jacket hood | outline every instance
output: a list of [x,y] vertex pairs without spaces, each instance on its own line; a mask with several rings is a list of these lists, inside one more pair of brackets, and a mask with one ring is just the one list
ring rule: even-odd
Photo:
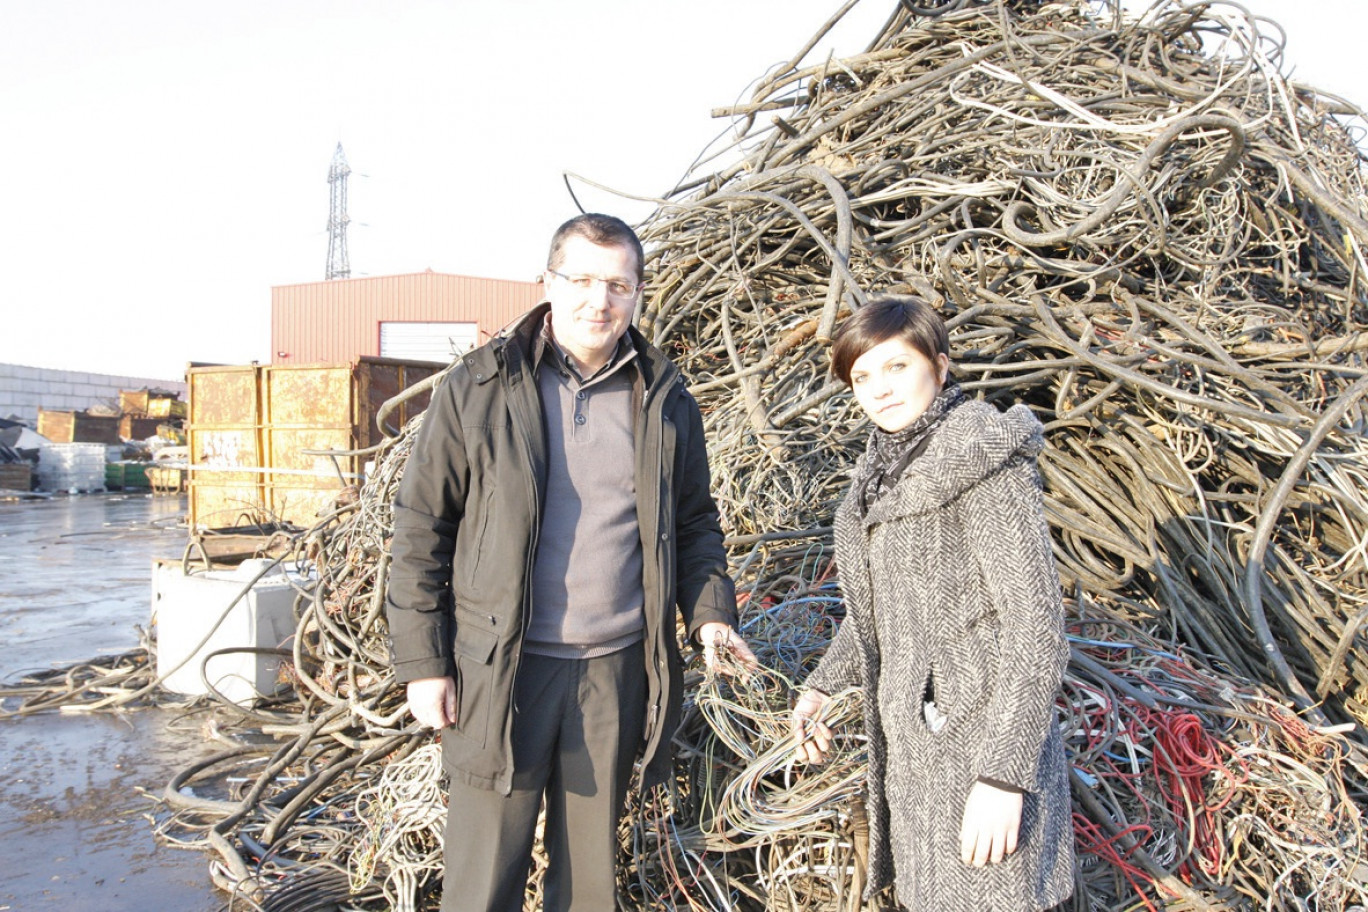
[[[932,436],[925,452],[910,465],[892,491],[873,505],[865,519],[867,526],[901,517],[920,514],[941,508],[987,477],[1013,462],[1037,456],[1044,448],[1043,426],[1025,405],[1018,404],[1003,412],[980,400],[969,400],[952,410]],[[860,469],[868,457],[860,456]]]

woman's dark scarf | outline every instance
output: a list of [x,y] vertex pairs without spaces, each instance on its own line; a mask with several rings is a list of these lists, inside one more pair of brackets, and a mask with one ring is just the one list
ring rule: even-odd
[[965,394],[957,384],[952,383],[945,386],[923,413],[907,428],[891,433],[876,428],[869,443],[869,456],[860,475],[852,481],[853,489],[859,492],[859,504],[863,515],[867,515],[873,504],[894,487],[907,467],[924,451],[934,432],[950,411],[965,401]]

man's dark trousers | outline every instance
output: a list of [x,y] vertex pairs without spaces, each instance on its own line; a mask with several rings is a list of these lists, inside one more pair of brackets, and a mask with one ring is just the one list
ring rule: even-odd
[[452,778],[446,835],[442,912],[518,912],[522,909],[538,812],[545,794],[547,819],[543,840],[550,864],[543,886],[544,912],[601,912],[615,908],[615,863],[618,845],[617,832],[635,760],[643,739],[646,696],[642,643],[599,658],[564,659],[524,653],[518,670],[513,731],[514,781],[511,795],[470,786]]

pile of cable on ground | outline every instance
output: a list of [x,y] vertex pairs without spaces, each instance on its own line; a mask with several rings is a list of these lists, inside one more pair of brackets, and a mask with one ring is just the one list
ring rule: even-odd
[[953,374],[970,393],[1004,406],[1025,401],[1046,425],[1047,448],[1041,459],[1059,567],[1068,589],[1114,602],[1139,624],[1216,657],[1228,670],[1286,693],[1317,724],[1366,723],[1368,718],[1365,426],[1368,265],[1361,159],[1348,129],[1333,116],[1358,110],[1281,76],[1276,30],[1230,3],[1158,4],[1136,19],[1124,19],[1111,3],[956,2],[941,16],[917,16],[903,3],[862,55],[781,66],[729,112],[742,132],[726,166],[703,163],[643,227],[652,284],[640,317],[649,335],[681,364],[706,415],[716,492],[733,535],[819,526],[828,521],[868,430],[855,405],[828,372],[828,338],[841,315],[879,292],[919,293],[939,306],[951,328]]
[[[1133,618],[1135,606],[1074,595],[1068,608],[1072,657],[1059,707],[1072,762],[1079,865],[1075,909],[1196,908],[1348,909],[1368,898],[1356,866],[1367,849],[1361,818],[1362,781],[1347,761],[1352,745],[1339,730],[1309,726],[1277,692],[1232,674],[1209,656],[1159,637]],[[320,908],[331,902],[357,909],[432,909],[440,876],[443,785],[433,733],[410,727],[387,666],[377,599],[384,582],[389,507],[416,422],[384,454],[349,518],[314,529],[298,545],[317,562],[324,581],[303,604],[295,648],[299,718],[274,724],[244,719],[247,743],[182,773],[167,790],[162,832],[168,839],[214,849],[214,875],[240,908]],[[832,706],[840,747],[820,769],[794,765],[786,718],[793,688],[819,658],[843,613],[826,535],[813,533],[771,533],[735,551],[744,633],[766,669],[741,678],[705,677],[695,665],[687,676],[687,718],[677,737],[677,775],[670,793],[654,793],[638,803],[624,825],[622,904],[631,909],[855,909],[865,835],[860,797],[864,763],[857,694],[846,694]],[[526,908],[537,908],[544,858],[538,850]]]
[[[1072,656],[1059,706],[1071,760],[1079,863],[1073,909],[1193,908],[1350,909],[1368,899],[1358,866],[1368,848],[1361,817],[1362,792],[1347,758],[1352,745],[1340,731],[1309,726],[1278,694],[1220,668],[1209,656],[1157,637],[1126,618],[1127,607],[1073,598],[1067,613]],[[865,763],[857,693],[840,694],[828,710],[838,747],[820,768],[795,764],[787,713],[793,689],[820,656],[843,613],[829,548],[820,535],[759,541],[738,556],[744,634],[756,650],[764,669],[734,677],[705,676],[695,663],[687,674],[687,718],[676,738],[677,774],[672,788],[636,800],[623,828],[622,904],[626,909],[857,909],[866,834],[861,797]],[[444,787],[433,733],[401,728],[401,696],[383,661],[367,652],[384,639],[382,627],[362,632],[376,589],[317,590],[303,610],[297,652],[308,679],[297,718],[274,723],[243,719],[243,744],[182,772],[166,791],[161,833],[179,844],[212,849],[214,879],[234,895],[233,908],[434,909],[441,868]],[[325,564],[342,577],[365,507],[354,530],[345,522],[323,538],[338,545]],[[538,847],[526,908],[538,908],[543,857]]]

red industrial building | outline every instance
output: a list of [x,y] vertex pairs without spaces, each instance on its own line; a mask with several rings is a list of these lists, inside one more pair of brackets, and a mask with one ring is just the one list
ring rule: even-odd
[[272,364],[352,363],[359,355],[447,363],[455,356],[484,342],[541,300],[542,286],[538,283],[472,277],[431,272],[335,280],[272,287],[271,344]]

